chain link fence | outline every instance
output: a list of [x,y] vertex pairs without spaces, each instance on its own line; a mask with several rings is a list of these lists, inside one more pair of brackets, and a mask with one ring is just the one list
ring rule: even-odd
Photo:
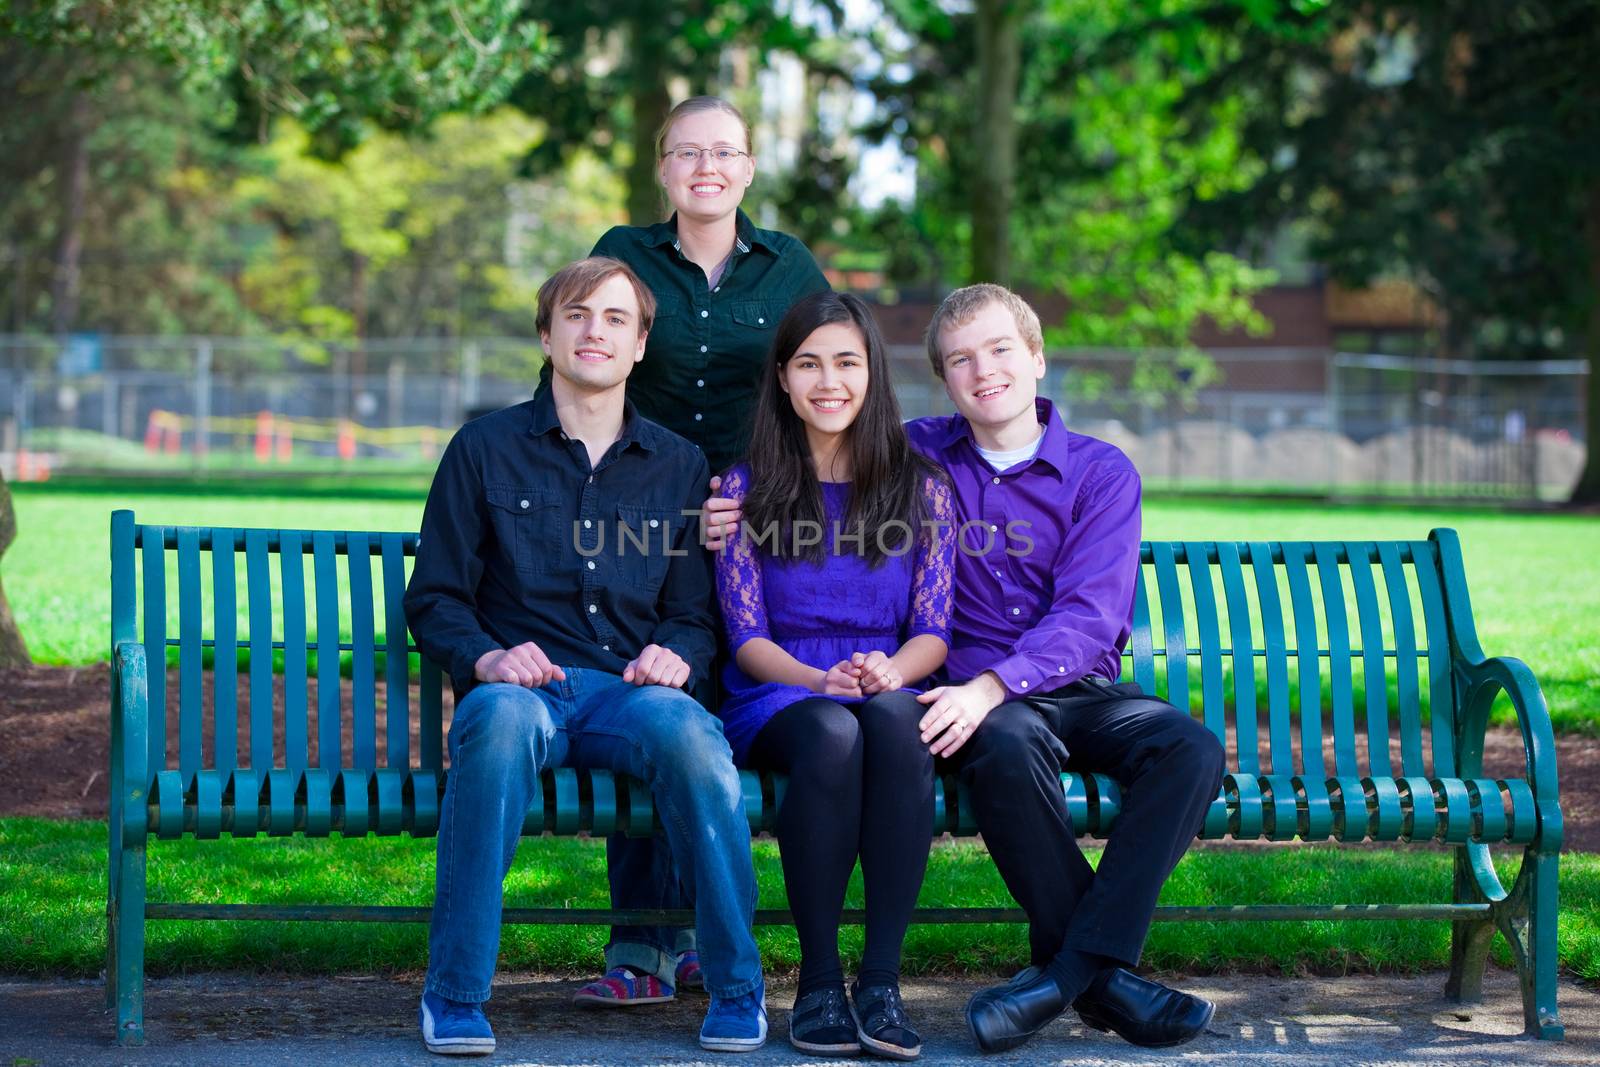
[[[1561,499],[1584,467],[1584,365],[1580,362],[1455,362],[1289,348],[1249,348],[1193,352],[1052,351],[1041,392],[1057,400],[1072,428],[1114,442],[1129,454],[1151,488],[1309,492],[1338,496],[1483,497],[1512,501]],[[534,340],[509,338],[385,341],[353,346],[227,338],[0,337],[0,469],[12,480],[73,471],[249,471],[307,466],[430,469],[444,440],[466,417],[529,397],[542,357]],[[889,349],[897,394],[907,418],[953,410],[919,345]]]

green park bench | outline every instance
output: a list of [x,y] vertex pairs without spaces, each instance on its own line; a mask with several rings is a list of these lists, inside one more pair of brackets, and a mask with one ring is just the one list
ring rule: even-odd
[[[1476,636],[1456,533],[1437,529],[1424,542],[1146,542],[1125,673],[1147,690],[1192,708],[1229,750],[1227,773],[1200,837],[1246,841],[1445,843],[1455,847],[1454,885],[1438,904],[1302,903],[1161,908],[1159,920],[1441,919],[1453,922],[1449,996],[1475,1002],[1493,934],[1505,935],[1520,977],[1527,1034],[1560,1039],[1557,1009],[1557,870],[1562,831],[1551,720],[1538,683],[1523,662],[1484,656]],[[173,904],[146,899],[146,851],[149,838],[435,834],[444,782],[441,670],[413,657],[400,602],[416,534],[141,526],[126,509],[112,514],[112,679],[107,994],[123,1044],[142,1041],[144,934],[147,919],[282,919],[425,922],[427,906]],[[548,772],[525,820],[524,834],[648,834],[656,824],[650,794],[633,780],[561,769]],[[1503,690],[1514,704],[1526,749],[1526,777],[1485,778],[1481,758],[1491,702]],[[1063,786],[1078,833],[1104,837],[1120,811],[1119,787],[1104,777],[1062,774]],[[687,912],[508,907],[508,923],[688,922]],[[783,782],[743,774],[751,832],[771,830]],[[952,778],[936,792],[936,832],[972,835],[974,821]],[[922,922],[1022,921],[1016,909],[944,908],[918,911]],[[1494,844],[1524,846],[1520,872],[1508,892],[1489,855]],[[757,923],[786,923],[787,911],[759,911]],[[275,674],[281,676],[282,707],[272,713]],[[248,744],[238,741],[242,713],[248,714]],[[390,714],[379,720],[379,686]],[[421,676],[414,708],[409,683]],[[176,663],[176,685],[161,666]]]

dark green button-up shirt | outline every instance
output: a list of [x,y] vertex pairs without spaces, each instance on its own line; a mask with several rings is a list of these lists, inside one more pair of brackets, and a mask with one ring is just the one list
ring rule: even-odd
[[[635,271],[654,294],[659,305],[644,357],[630,375],[626,394],[641,414],[698,444],[705,451],[713,472],[719,472],[744,455],[759,376],[780,318],[798,298],[830,288],[810,252],[800,240],[783,233],[756,228],[744,212],[737,212],[734,254],[715,288],[708,286],[705,271],[684,256],[678,242],[676,217],[648,227],[617,226],[602,236],[591,254],[619,259]],[[540,389],[549,381],[549,364],[541,372]]]

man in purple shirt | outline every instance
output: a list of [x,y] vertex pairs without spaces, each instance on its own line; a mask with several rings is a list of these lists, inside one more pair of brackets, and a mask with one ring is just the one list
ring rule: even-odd
[[[1133,975],[1162,885],[1191,842],[1220,786],[1224,755],[1218,740],[1188,713],[1117,680],[1130,629],[1140,546],[1140,478],[1127,457],[1112,445],[1065,429],[1051,402],[1036,395],[1045,370],[1039,318],[1023,300],[998,285],[974,285],[949,294],[937,311],[926,334],[930,358],[959,414],[909,422],[912,445],[947,468],[954,484],[959,530],[953,627],[944,685],[924,694],[923,740],[956,774],[971,800],[980,830],[1006,885],[1030,918],[1031,965],[1005,984],[976,994],[966,1011],[978,1047],[993,1052],[1018,1046],[1071,1005],[1088,1025],[1146,1046],[1178,1045],[1200,1033],[1213,1015],[1211,1003]],[[1081,855],[1058,777],[1069,760],[1074,770],[1107,773],[1122,785],[1124,803],[1096,871]]]

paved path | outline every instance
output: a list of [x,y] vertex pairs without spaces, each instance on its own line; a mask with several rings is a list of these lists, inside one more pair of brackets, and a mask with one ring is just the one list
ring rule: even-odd
[[[1524,1040],[1514,975],[1495,971],[1486,982],[1485,1004],[1470,1009],[1442,999],[1443,975],[1331,978],[1205,977],[1178,982],[1217,1001],[1217,1015],[1207,1034],[1180,1049],[1149,1053],[1085,1028],[1070,1014],[1013,1054],[982,1058],[971,1044],[959,1011],[978,980],[940,978],[906,983],[906,1005],[924,1029],[926,1064],[1242,1064],[1266,1067],[1319,1064],[1435,1064],[1453,1067],[1600,1063],[1600,991],[1566,979],[1559,998],[1568,1040],[1560,1044]],[[226,1064],[295,1067],[450,1063],[423,1051],[415,1031],[419,980],[201,975],[150,981],[147,993],[147,1046],[133,1050],[114,1048],[99,982],[0,980],[0,1067],[70,1064],[201,1065]],[[632,1011],[581,1012],[568,1006],[574,980],[513,974],[500,980],[490,1013],[501,1040],[498,1054],[479,1063],[558,1065],[619,1064],[815,1065],[787,1045],[785,1017],[793,986],[779,985],[768,994],[773,1013],[773,1039],[759,1053],[737,1056],[703,1053],[692,1039],[706,1002],[698,998]]]

